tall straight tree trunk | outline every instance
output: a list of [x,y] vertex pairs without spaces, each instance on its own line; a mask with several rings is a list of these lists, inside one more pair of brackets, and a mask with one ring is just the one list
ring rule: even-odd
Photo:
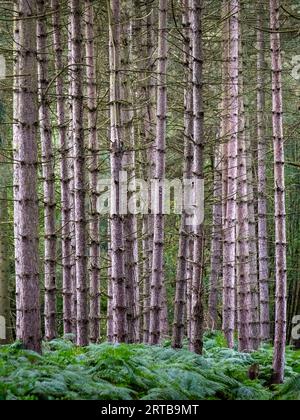
[[[148,162],[146,170],[146,179],[150,180],[154,178],[155,151],[154,148],[155,137],[156,105],[156,87],[155,66],[155,33],[154,29],[155,17],[155,9],[152,4],[147,2],[146,7],[146,11],[147,15],[146,20],[146,45],[145,74],[146,82],[143,94],[143,98],[146,102],[145,110],[144,123],[145,142],[147,147],[145,158]],[[143,218],[143,259],[144,259],[143,274],[143,343],[149,343],[150,315],[150,283],[153,254],[152,244],[153,242],[153,214],[146,214]],[[150,159],[146,158],[149,153]]]
[[123,170],[126,171],[129,183],[128,194],[128,201],[131,207],[128,213],[124,218],[125,263],[126,287],[127,313],[128,343],[134,343],[139,342],[140,325],[139,312],[139,286],[137,220],[136,211],[136,206],[132,203],[135,199],[134,195],[136,191],[135,148],[134,105],[132,78],[133,60],[133,23],[130,15],[133,5],[131,1],[127,0],[123,0],[122,6],[123,18],[121,40],[122,50],[121,66],[122,70],[121,77],[121,99],[122,103],[121,120],[125,150],[123,158]]
[[81,27],[82,11],[81,0],[71,0],[71,50],[72,58],[71,62],[72,66],[71,70],[72,80],[71,84],[72,88],[72,108],[73,140],[74,162],[74,202],[75,224],[75,243],[77,306],[77,344],[85,347],[88,343],[89,330],[88,313],[88,306],[87,267],[87,243],[86,226],[85,203],[85,152],[84,141],[83,118],[83,93],[82,78],[83,40]]
[[[240,91],[239,114],[239,127],[238,150],[238,173],[237,196],[237,245],[236,250],[237,272],[237,302],[239,351],[243,352],[247,352],[251,350],[250,343],[250,306],[251,302],[250,283],[250,267],[249,228],[248,184],[248,175],[245,124],[244,96],[243,63],[240,59],[240,70],[239,83]],[[239,45],[242,46],[242,41]]]
[[47,47],[48,49],[47,22],[46,17],[47,9],[45,0],[36,0],[38,17],[37,22],[38,81],[40,105],[39,108],[40,132],[42,155],[42,167],[44,198],[44,271],[45,293],[45,336],[46,340],[53,340],[56,336],[56,229],[55,212],[56,208],[55,187],[54,156],[50,115],[50,105],[47,90],[49,83],[49,61]]
[[[159,17],[158,40],[158,58],[157,81],[157,121],[155,151],[155,181],[160,184],[163,184],[165,176],[166,129],[167,117],[167,88],[166,83],[168,48],[167,35],[168,0],[159,0]],[[154,217],[153,257],[151,279],[150,302],[150,344],[155,345],[159,343],[161,338],[161,327],[160,319],[162,306],[162,290],[164,282],[164,226],[163,203],[163,194],[162,187],[158,187],[154,198],[156,210]]]
[[280,31],[280,0],[270,0],[270,18],[271,40],[272,77],[273,129],[274,151],[275,203],[275,237],[276,275],[275,328],[274,361],[273,365],[274,375],[273,379],[275,383],[280,383],[284,381],[285,361],[286,329],[286,322],[287,310],[286,306],[287,296],[287,272],[286,249],[287,245],[286,232],[285,183],[285,164],[284,145],[283,122],[282,85],[282,67]]
[[[223,259],[224,255],[224,246],[228,223],[227,203],[228,197],[228,146],[230,138],[229,110],[230,106],[229,87],[230,89],[229,66],[230,26],[229,14],[229,3],[227,0],[223,0],[222,5],[221,16],[223,21],[222,30],[222,83],[223,87],[222,91],[220,123],[220,135],[222,142],[222,152],[221,150],[222,158],[222,269],[223,291],[223,297],[222,301],[223,307],[223,316],[224,314],[224,296],[225,291],[224,286],[225,286],[224,279],[224,263]],[[224,318],[223,321],[223,330],[224,328]]]
[[169,338],[169,331],[168,310],[168,296],[166,284],[164,281],[162,288],[161,299],[160,325],[161,333],[161,340],[164,340]]
[[220,136],[218,136],[215,146],[214,167],[214,190],[213,219],[212,237],[211,246],[211,272],[210,281],[209,304],[209,320],[210,328],[214,330],[217,329],[218,321],[218,307],[219,287],[222,274],[222,153],[221,149]]
[[[68,177],[69,181],[68,186],[69,190],[70,212],[70,229],[71,249],[70,260],[71,282],[72,291],[71,298],[71,312],[72,318],[71,325],[72,333],[77,341],[77,297],[76,274],[76,266],[75,261],[76,257],[75,230],[75,200],[74,177],[74,153],[73,130],[73,95],[72,91],[73,87],[72,82],[73,78],[72,65],[70,65],[68,73],[68,121],[67,144],[67,161]],[[72,18],[70,13],[68,21],[68,63],[72,63],[72,33],[71,35]]]
[[20,46],[18,50],[18,64],[19,90],[18,117],[17,137],[15,141],[17,149],[19,163],[18,168],[18,193],[14,198],[17,202],[17,221],[18,225],[16,245],[16,253],[18,257],[16,279],[19,296],[17,300],[17,310],[20,314],[21,320],[21,327],[18,331],[17,339],[23,342],[24,348],[41,352],[41,335],[40,316],[39,293],[38,234],[38,208],[37,185],[37,164],[38,160],[37,145],[37,131],[38,113],[37,94],[36,41],[35,20],[32,16],[36,16],[36,2],[32,0],[20,0],[19,5],[19,36]]
[[251,346],[252,350],[257,350],[260,345],[260,331],[259,298],[258,269],[257,231],[257,226],[255,214],[255,207],[253,167],[252,143],[249,137],[249,130],[247,130],[246,142],[248,175],[248,195],[249,217],[249,241],[250,263],[250,278],[251,300],[251,315],[250,324]]
[[269,290],[269,279],[270,277],[269,270],[268,237],[267,220],[267,190],[266,167],[267,152],[265,123],[264,119],[265,115],[265,73],[266,68],[265,59],[265,35],[263,31],[264,25],[264,4],[262,0],[258,0],[258,9],[260,12],[258,15],[257,25],[258,29],[257,34],[257,46],[258,50],[257,57],[257,114],[258,168],[257,174],[258,176],[258,234],[259,276],[260,298],[260,335],[262,340],[266,341],[270,339],[270,323]]
[[[194,151],[193,176],[195,181],[203,179],[203,167],[204,159],[203,155],[204,143],[204,131],[203,126],[204,120],[203,99],[202,95],[203,83],[203,73],[202,69],[203,65],[202,28],[203,0],[192,0],[191,5],[191,21],[192,43],[192,70],[193,74],[192,78],[193,94],[193,133]],[[203,281],[202,277],[203,267],[203,225],[197,220],[193,230],[194,239],[193,260],[193,269],[191,293],[190,350],[196,353],[202,353],[203,345],[203,294]]]
[[110,40],[109,44],[110,66],[110,95],[111,127],[111,166],[112,182],[111,213],[111,221],[110,225],[111,233],[111,275],[113,298],[113,311],[114,339],[115,343],[127,341],[126,304],[126,290],[124,248],[124,222],[122,214],[122,206],[120,194],[121,182],[120,173],[122,170],[122,160],[124,151],[121,127],[121,94],[120,65],[121,53],[120,49],[121,45],[121,7],[120,0],[111,0],[109,13],[110,23]]
[[72,251],[71,244],[71,215],[72,209],[70,197],[70,177],[67,158],[68,154],[66,117],[64,91],[64,77],[61,73],[64,66],[62,43],[62,24],[60,16],[61,12],[61,8],[59,0],[51,0],[52,15],[53,37],[54,51],[55,71],[57,75],[56,82],[56,92],[57,100],[56,107],[58,127],[58,133],[61,158],[60,168],[61,186],[61,196],[62,218],[61,222],[62,248],[62,265],[63,297],[63,328],[64,334],[70,334],[72,331],[72,276],[71,255]]
[[[187,215],[184,208],[181,220],[179,247],[176,280],[176,285],[173,332],[172,343],[173,348],[182,348],[182,343],[184,335],[186,306],[187,302],[187,276],[189,261],[189,246],[190,230],[186,223]],[[183,15],[184,45],[184,53],[185,81],[186,85],[184,93],[184,167],[183,174],[185,179],[192,178],[193,150],[192,138],[193,132],[193,100],[191,84],[191,28],[189,0],[183,1]]]
[[229,48],[229,76],[230,80],[229,93],[230,98],[229,105],[229,113],[230,139],[228,145],[228,175],[226,217],[225,216],[224,237],[223,264],[223,279],[224,285],[223,308],[223,327],[229,348],[234,348],[235,312],[236,260],[236,231],[237,209],[236,197],[237,191],[237,156],[238,152],[239,106],[239,23],[239,0],[230,0],[229,5],[230,16],[229,19],[230,35]]
[[[14,20],[14,64],[13,69],[14,73],[13,90],[13,122],[14,120],[13,129],[13,186],[14,208],[14,246],[15,266],[16,288],[16,336],[20,337],[22,333],[21,298],[21,291],[20,287],[21,283],[19,280],[20,268],[20,261],[18,252],[19,246],[18,242],[20,238],[18,231],[19,227],[18,214],[19,216],[19,168],[20,164],[19,157],[19,120],[20,88],[20,72],[19,68],[20,46],[20,29],[19,20]],[[14,10],[17,16],[19,16],[19,4],[16,0],[14,3]]]
[[230,38],[229,21],[229,3],[227,0],[223,0],[222,7],[221,16],[223,20],[222,33],[222,82],[223,88],[222,92],[221,109],[220,134],[222,141],[222,213],[223,241],[225,238],[225,227],[228,223],[227,218],[227,205],[228,183],[228,154],[229,132],[230,132],[229,125],[229,89],[230,85],[229,74],[229,42]]
[[97,94],[96,71],[94,21],[94,8],[91,0],[85,0],[85,11],[86,59],[87,93],[88,134],[89,156],[89,178],[90,200],[89,231],[89,238],[90,242],[89,247],[89,273],[90,295],[90,342],[95,343],[99,340],[100,332],[100,227],[99,216],[97,210],[97,186],[99,178],[99,151],[97,129]]
[[[108,240],[108,262],[109,266],[107,272],[108,277],[107,280],[107,335],[107,340],[109,343],[113,343],[114,339],[114,326],[113,305],[113,287],[111,275],[111,243],[109,238]],[[109,220],[108,222],[107,237],[110,238],[111,237]]]

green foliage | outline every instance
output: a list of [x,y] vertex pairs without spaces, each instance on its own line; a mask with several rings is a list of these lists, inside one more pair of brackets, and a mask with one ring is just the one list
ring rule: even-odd
[[[251,354],[241,354],[236,351],[224,348],[224,339],[220,333],[211,333],[206,336],[204,356],[198,356],[185,349],[178,351],[173,350],[169,347],[152,347],[144,345],[111,345],[106,343],[82,348],[75,347],[71,339],[57,340],[45,344],[43,356],[22,349],[19,343],[9,346],[0,347],[0,400],[129,400],[134,399],[157,400],[241,400],[300,399],[299,353],[287,348],[287,365],[288,381],[271,392],[266,385],[271,376],[272,350],[271,346],[264,346],[259,352]],[[255,381],[248,380],[248,369],[254,362],[260,365],[260,377]]]

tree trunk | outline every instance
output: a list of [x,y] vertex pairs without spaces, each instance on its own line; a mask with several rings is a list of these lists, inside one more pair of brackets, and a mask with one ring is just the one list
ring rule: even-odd
[[134,103],[132,79],[133,59],[133,22],[130,16],[133,5],[127,0],[123,1],[122,8],[124,24],[122,24],[121,45],[122,56],[121,63],[122,72],[121,75],[121,96],[122,106],[121,115],[122,135],[125,147],[125,152],[123,158],[123,170],[126,171],[129,183],[128,194],[128,202],[130,206],[128,213],[124,218],[125,263],[126,287],[127,313],[128,343],[139,343],[140,324],[139,309],[139,284],[137,222],[135,197],[136,187],[135,158],[135,146],[134,107]]
[[[166,83],[167,65],[168,49],[167,38],[168,32],[167,28],[168,4],[168,0],[159,0],[159,14],[158,47],[157,92],[157,122],[155,152],[155,181],[161,185],[164,182],[165,174],[166,131],[167,115],[167,88]],[[156,209],[154,217],[153,259],[152,265],[150,299],[150,344],[155,345],[159,343],[161,338],[161,327],[160,322],[162,299],[162,291],[164,280],[164,226],[163,203],[163,192],[161,186],[155,190],[157,190],[154,197],[155,203],[151,203]]]
[[97,202],[98,196],[97,191],[99,176],[99,151],[97,129],[97,94],[96,71],[94,20],[94,8],[91,0],[85,0],[85,14],[86,58],[87,96],[88,130],[89,160],[88,164],[89,172],[90,206],[89,223],[89,238],[90,242],[89,247],[89,273],[90,295],[90,312],[89,316],[90,322],[90,342],[97,343],[100,337],[100,227],[99,216],[97,210]]
[[269,269],[268,239],[267,218],[267,189],[266,166],[267,152],[265,119],[265,72],[266,68],[265,59],[265,36],[263,31],[264,25],[264,4],[262,0],[258,0],[258,10],[259,10],[257,26],[258,27],[257,38],[258,49],[257,58],[257,83],[258,87],[257,94],[257,114],[258,168],[258,236],[259,274],[260,296],[260,336],[263,341],[268,341],[270,338],[270,319],[269,296],[269,282],[270,278]]
[[212,237],[211,246],[211,271],[210,282],[209,305],[209,322],[211,330],[216,330],[218,325],[218,303],[220,282],[222,275],[222,156],[220,138],[218,135],[215,146],[214,169],[214,190],[213,219]]
[[253,168],[252,145],[249,136],[250,134],[248,129],[247,132],[246,141],[248,176],[248,195],[249,217],[249,241],[250,263],[250,279],[251,301],[251,306],[250,310],[251,314],[250,324],[251,346],[252,350],[257,350],[260,345],[260,340],[259,297],[258,270],[258,266],[257,261],[258,261],[257,238],[257,227],[255,214],[254,197],[254,185]]
[[[113,287],[111,275],[111,243],[109,239],[108,246],[108,262],[109,266],[107,272],[108,277],[107,282],[107,336],[107,340],[109,343],[113,343],[114,339],[114,328],[113,303]],[[108,222],[107,237],[109,238],[111,237],[109,221]]]
[[[154,145],[156,133],[155,134],[156,111],[156,88],[155,65],[155,32],[154,28],[155,18],[155,9],[152,4],[147,2],[146,7],[146,11],[147,15],[146,20],[146,41],[145,74],[146,82],[144,87],[143,98],[146,103],[145,110],[145,114],[143,118],[143,128],[145,135],[145,141],[147,148],[145,152],[145,159],[147,162],[145,176],[148,181],[154,178],[155,152]],[[146,214],[143,218],[143,254],[144,258],[143,275],[144,278],[143,283],[143,342],[148,344],[150,335],[149,331],[150,327],[150,283],[153,255],[152,243],[153,243],[153,214]],[[149,188],[149,197],[151,202],[150,190]]]
[[36,2],[32,0],[20,0],[19,5],[19,36],[20,46],[18,50],[18,73],[16,77],[20,77],[19,101],[18,114],[18,123],[16,143],[19,163],[18,170],[18,192],[14,198],[18,202],[16,206],[18,213],[16,217],[18,225],[16,245],[17,265],[16,279],[19,296],[17,300],[17,310],[20,314],[21,322],[21,327],[18,331],[17,339],[21,340],[25,348],[39,352],[41,351],[41,335],[39,293],[38,240],[38,208],[37,185],[37,166],[38,162],[37,143],[37,130],[38,116],[36,66],[36,40],[35,21],[32,17],[36,15]]
[[55,70],[57,75],[56,84],[56,90],[57,102],[56,107],[58,127],[58,140],[60,148],[61,158],[60,168],[61,184],[61,196],[62,218],[61,222],[62,248],[62,265],[63,299],[63,326],[64,334],[70,334],[72,331],[72,282],[71,257],[71,216],[72,208],[70,198],[70,176],[68,166],[68,156],[67,133],[65,109],[64,86],[64,77],[61,73],[64,66],[63,55],[62,25],[60,16],[61,10],[59,0],[51,0],[53,35]]
[[238,151],[238,173],[237,196],[237,245],[236,249],[237,271],[237,291],[238,295],[237,304],[238,322],[239,344],[239,351],[243,352],[247,352],[251,350],[250,343],[250,306],[251,302],[250,279],[250,268],[249,229],[248,183],[247,156],[245,125],[244,94],[243,67],[242,60],[240,60],[240,68],[239,85],[240,89],[239,114],[239,128]]
[[285,170],[284,147],[283,122],[282,87],[282,61],[281,54],[280,27],[280,0],[270,0],[271,48],[272,70],[273,135],[274,143],[274,167],[275,189],[275,242],[276,270],[275,333],[275,343],[273,368],[274,372],[273,383],[280,383],[284,381],[285,361],[286,329],[286,316],[287,310],[286,306],[287,294],[287,272],[286,249],[287,245],[286,232],[285,184]]
[[165,282],[164,282],[162,286],[161,297],[161,303],[160,322],[161,336],[161,340],[165,340],[169,338],[169,331],[168,310],[168,301],[167,288]]
[[[191,64],[192,49],[191,40],[191,26],[189,0],[183,1],[183,21],[182,21],[184,33],[184,53],[185,81],[186,85],[184,93],[184,165],[183,174],[185,179],[192,179],[193,153],[193,145],[192,141],[193,131],[193,100],[191,78],[192,73]],[[172,343],[172,348],[182,348],[182,342],[184,335],[187,294],[187,276],[189,261],[189,240],[191,236],[190,228],[186,222],[187,215],[184,208],[181,220],[179,247],[177,268],[176,281],[175,306],[174,311],[174,321]]]
[[50,116],[50,105],[47,90],[49,83],[49,68],[48,50],[47,22],[46,17],[47,10],[45,0],[36,0],[38,17],[37,22],[37,49],[39,100],[40,137],[41,141],[42,157],[42,168],[44,199],[44,271],[45,293],[45,338],[49,341],[53,340],[56,336],[56,223],[55,219],[56,215],[55,179],[54,164],[54,154],[52,138],[52,130]]
[[77,306],[77,344],[85,347],[88,343],[89,328],[88,317],[88,306],[87,267],[87,247],[86,226],[85,203],[85,152],[84,141],[83,118],[83,97],[82,74],[83,44],[83,40],[81,28],[82,8],[80,0],[71,0],[71,50],[72,58],[71,62],[72,66],[71,70],[72,80],[72,110],[74,166],[74,202],[75,224],[75,243]]
[[228,145],[228,175],[226,216],[225,221],[223,260],[223,279],[224,285],[223,308],[223,327],[229,348],[234,348],[235,312],[236,263],[236,232],[237,210],[236,196],[237,192],[237,156],[238,152],[239,106],[239,29],[239,0],[231,0],[229,5],[230,13],[229,23],[230,31],[229,54],[229,76],[230,80],[229,93],[230,98],[229,109],[229,114],[230,139]]
[[121,17],[120,0],[111,0],[109,13],[110,21],[110,43],[109,47],[110,59],[110,98],[111,120],[111,166],[112,182],[111,213],[111,276],[113,296],[113,313],[114,335],[114,341],[118,343],[127,341],[126,304],[126,291],[124,251],[124,223],[122,213],[122,205],[120,195],[121,182],[120,173],[122,170],[122,160],[124,151],[121,127],[121,89],[120,82],[121,36]]
[[[14,25],[14,65],[13,70],[14,70],[13,93],[13,122],[14,120],[13,129],[13,186],[14,208],[14,246],[15,266],[16,288],[16,336],[20,337],[22,334],[21,297],[21,288],[20,290],[21,283],[19,279],[20,271],[20,261],[18,252],[19,248],[19,241],[20,237],[18,232],[19,226],[18,215],[19,217],[19,192],[20,188],[19,181],[19,169],[20,165],[19,156],[19,116],[20,94],[20,72],[19,68],[20,46],[20,27],[19,20],[15,20]],[[15,13],[19,16],[19,3],[15,1],[14,6]]]
[[[71,310],[72,320],[71,325],[72,333],[77,341],[77,296],[76,273],[76,266],[75,261],[76,257],[75,230],[75,203],[74,174],[74,156],[73,133],[73,95],[72,91],[73,87],[72,83],[73,77],[72,66],[70,66],[68,74],[68,125],[67,148],[67,159],[68,167],[67,165],[68,172],[69,186],[70,216],[70,231],[71,249],[70,260],[71,282],[72,291],[71,298]],[[72,18],[70,14],[68,22],[68,62],[72,64],[72,33],[71,35],[72,28],[71,26]]]
[[[203,155],[204,143],[204,130],[203,126],[204,122],[203,97],[203,74],[202,69],[203,65],[202,34],[202,24],[203,0],[192,0],[191,5],[192,50],[192,70],[193,74],[192,78],[193,94],[193,134],[194,150],[193,177],[195,181],[203,179],[203,167],[204,159]],[[190,350],[196,353],[202,354],[203,344],[203,281],[202,277],[203,269],[203,250],[204,234],[203,225],[197,220],[193,229],[194,240],[193,259],[193,271],[191,293],[191,315],[190,338]]]

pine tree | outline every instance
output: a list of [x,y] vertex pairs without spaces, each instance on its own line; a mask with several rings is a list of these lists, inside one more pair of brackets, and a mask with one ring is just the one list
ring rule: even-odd
[[71,62],[72,66],[71,70],[72,114],[73,143],[74,163],[74,210],[75,232],[75,249],[76,271],[76,289],[77,309],[76,313],[77,329],[77,345],[84,346],[88,344],[89,327],[88,322],[88,310],[87,261],[87,242],[86,225],[85,202],[86,193],[85,176],[85,152],[84,139],[83,116],[83,71],[82,67],[83,51],[83,38],[81,25],[82,13],[82,6],[80,0],[71,0]]
[[16,220],[18,224],[15,241],[17,264],[16,280],[17,300],[17,312],[20,319],[16,337],[22,342],[25,348],[39,352],[41,351],[41,339],[39,295],[38,231],[37,168],[38,159],[37,138],[38,112],[37,94],[36,41],[35,19],[36,13],[36,2],[32,0],[21,0],[18,5],[19,31],[18,36],[19,46],[17,50],[17,65],[18,91],[16,109],[17,128],[14,133],[16,136],[14,140],[17,151],[17,158],[19,163],[17,171],[18,181],[18,188],[15,188],[16,212]]
[[280,0],[270,0],[270,7],[271,48],[272,70],[272,101],[274,153],[275,204],[275,239],[276,275],[275,330],[275,339],[274,364],[273,362],[274,375],[273,379],[275,383],[280,383],[284,381],[285,361],[286,329],[286,319],[287,311],[286,307],[287,293],[287,273],[286,250],[287,245],[286,232],[285,184],[285,163],[284,146],[283,123],[282,82],[282,67],[280,29]]
[[39,100],[40,100],[39,109],[40,132],[42,155],[42,167],[44,198],[44,231],[45,239],[44,250],[45,254],[44,259],[45,304],[45,336],[48,341],[53,340],[56,336],[56,219],[55,177],[54,166],[54,153],[50,115],[50,106],[49,97],[47,93],[49,82],[49,66],[47,24],[46,15],[47,11],[46,2],[43,0],[36,0],[38,17],[37,22],[37,52],[38,74]]
[[167,118],[167,89],[166,85],[167,63],[167,30],[168,0],[159,0],[159,19],[158,38],[157,99],[157,122],[156,133],[155,156],[155,180],[158,185],[155,192],[154,201],[155,211],[153,224],[154,226],[153,249],[153,255],[151,279],[150,300],[150,344],[154,345],[159,343],[161,338],[161,326],[160,319],[162,307],[162,291],[164,284],[164,227],[163,204],[163,189],[162,185],[165,177],[166,128]]

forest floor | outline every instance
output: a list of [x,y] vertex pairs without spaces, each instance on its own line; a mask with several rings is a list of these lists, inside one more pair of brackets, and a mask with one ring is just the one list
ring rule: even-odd
[[[134,400],[138,399],[151,400],[300,400],[300,351],[287,350],[286,381],[284,385],[270,387],[268,384],[272,373],[272,346],[264,345],[259,352],[251,354],[242,354],[234,350],[226,349],[223,337],[218,333],[206,334],[204,356],[198,356],[184,349],[177,351],[170,348],[170,343],[166,342],[163,347],[153,347],[142,345],[111,345],[106,343],[82,348],[75,347],[70,340],[57,340],[44,344],[43,356],[22,349],[19,343],[0,347],[0,400]],[[249,379],[249,370],[251,366],[259,376],[254,380]]]

